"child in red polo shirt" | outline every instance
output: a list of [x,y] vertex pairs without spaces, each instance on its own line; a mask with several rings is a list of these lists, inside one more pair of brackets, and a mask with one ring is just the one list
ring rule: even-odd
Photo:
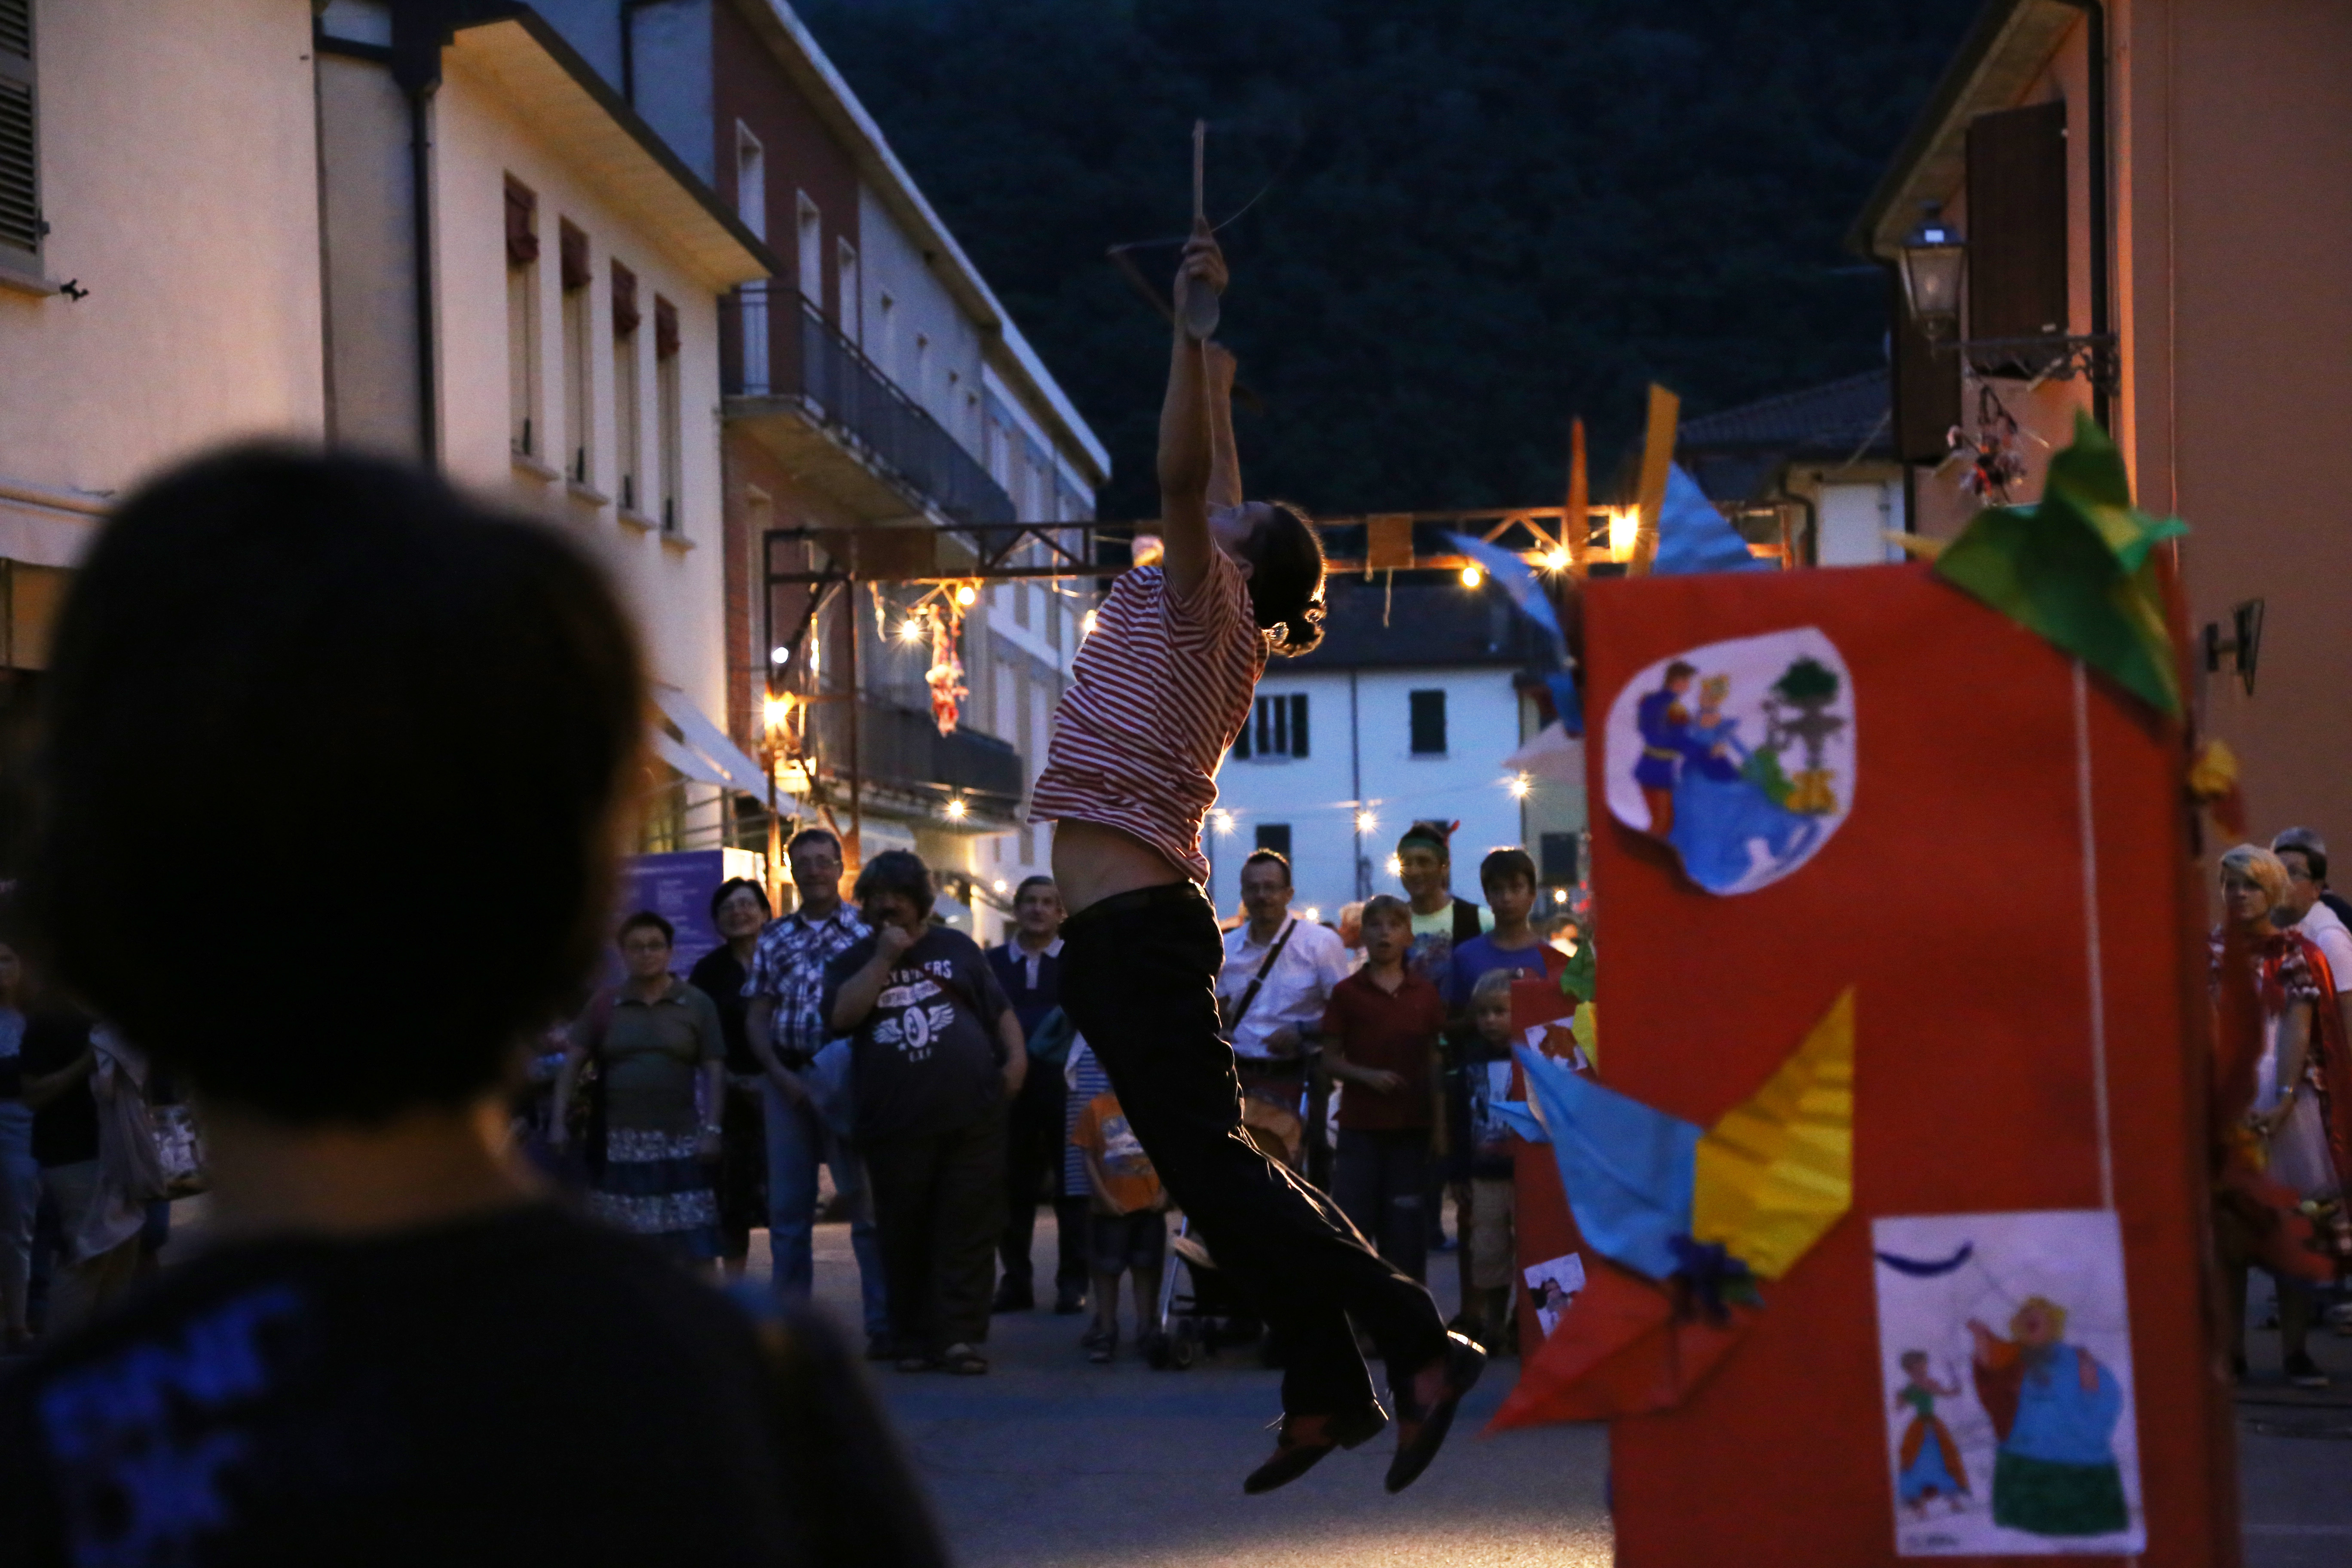
[[1354,1225],[1376,1240],[1380,1254],[1401,1271],[1425,1282],[1427,1232],[1424,1214],[1432,1138],[1435,1052],[1445,1020],[1444,1004],[1433,982],[1406,968],[1412,938],[1411,909],[1402,900],[1383,894],[1368,901],[1361,915],[1367,963],[1333,989],[1322,1026],[1326,1065],[1343,1086],[1332,1194]]

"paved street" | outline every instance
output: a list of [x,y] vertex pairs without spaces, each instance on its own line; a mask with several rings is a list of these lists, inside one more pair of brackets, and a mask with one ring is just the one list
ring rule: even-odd
[[[904,1376],[882,1368],[877,1380],[927,1477],[964,1568],[1055,1568],[1115,1564],[1143,1568],[1328,1568],[1339,1563],[1444,1564],[1448,1568],[1597,1568],[1612,1561],[1603,1496],[1607,1440],[1598,1427],[1557,1427],[1454,1444],[1416,1487],[1392,1500],[1380,1488],[1389,1441],[1334,1458],[1275,1497],[1244,1498],[1237,1482],[1270,1446],[1277,1382],[1247,1351],[1228,1352],[1187,1373],[1153,1373],[1128,1352],[1110,1369],[1089,1366],[1075,1345],[1083,1320],[1040,1311],[997,1318],[989,1377]],[[2257,1377],[2239,1408],[2247,1568],[2342,1568],[2352,1560],[2352,1339],[2319,1335],[2314,1348],[2339,1379],[2325,1404],[2265,1379],[2277,1362],[2275,1333],[2255,1332],[2251,1348]],[[854,1310],[854,1274],[845,1226],[817,1230],[821,1298],[837,1312]],[[1500,1361],[1465,1407],[1463,1434],[1475,1433],[1503,1397],[1517,1364]],[[1051,1278],[1050,1218],[1038,1230],[1039,1277]],[[1451,1258],[1438,1271],[1442,1302],[1451,1311]]]

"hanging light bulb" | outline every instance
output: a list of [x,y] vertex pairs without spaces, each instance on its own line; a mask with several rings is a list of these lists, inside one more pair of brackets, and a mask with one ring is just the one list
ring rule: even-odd
[[1213,812],[1211,820],[1213,830],[1220,836],[1230,836],[1234,830],[1234,820],[1231,813],[1223,809]]
[[1527,773],[1521,773],[1513,776],[1509,781],[1507,787],[1511,797],[1516,800],[1525,800],[1532,791],[1532,779]]
[[779,646],[771,649],[770,657],[771,663],[779,666],[786,664],[791,658],[789,647]]
[[1355,818],[1356,830],[1360,834],[1370,834],[1377,829],[1378,820],[1376,814],[1368,808],[1358,812]]
[[976,603],[978,593],[976,587],[971,584],[967,583],[957,585],[954,595],[955,602],[961,607],[969,608]]
[[1570,558],[1565,551],[1556,549],[1546,553],[1542,560],[1545,568],[1555,573],[1564,571],[1570,566]]
[[968,809],[966,802],[960,798],[949,800],[946,805],[946,814],[951,820],[961,820],[966,816]]
[[1465,588],[1475,589],[1480,586],[1484,580],[1484,571],[1475,563],[1462,568],[1460,574],[1460,580]]
[[919,619],[910,618],[902,624],[899,633],[902,641],[911,643],[919,640],[923,635],[923,624]]

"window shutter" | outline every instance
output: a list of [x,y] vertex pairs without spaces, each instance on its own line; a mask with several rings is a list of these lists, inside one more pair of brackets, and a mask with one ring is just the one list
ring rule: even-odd
[[540,257],[535,218],[535,195],[510,179],[505,184],[506,247],[509,267],[530,266]]
[[675,306],[656,294],[654,308],[656,357],[665,359],[675,356],[679,351],[680,342],[678,321]]
[[1233,755],[1238,760],[1249,760],[1253,753],[1252,719],[1247,716],[1234,737],[1232,746]]
[[39,201],[32,0],[0,0],[0,257],[37,274],[42,234]]
[[1255,828],[1255,848],[1259,850],[1271,850],[1282,856],[1286,863],[1292,860],[1292,829],[1289,824],[1260,824]]
[[635,275],[615,259],[611,266],[612,277],[613,329],[616,336],[625,336],[636,331],[642,319],[637,303],[636,281]]
[[1254,705],[1256,731],[1256,748],[1261,754],[1271,754],[1275,752],[1270,705],[1267,700],[1259,698]]
[[1306,694],[1295,694],[1289,697],[1291,755],[1303,759],[1309,755],[1308,739],[1307,698]]
[[1579,839],[1575,833],[1541,833],[1538,839],[1540,854],[1539,877],[1544,886],[1561,887],[1575,884],[1579,879]]
[[1898,459],[1906,463],[1940,463],[1948,454],[1949,430],[1960,421],[1961,392],[1960,354],[1949,345],[1939,354],[1910,314],[1899,278],[1890,274],[1890,319],[1893,324],[1893,399]]
[[567,292],[588,287],[592,278],[587,236],[568,222],[561,222],[559,229],[561,284]]
[[2068,331],[2065,103],[2062,100],[1979,116],[1971,122],[1967,138],[1968,335],[1973,339],[2055,335]]

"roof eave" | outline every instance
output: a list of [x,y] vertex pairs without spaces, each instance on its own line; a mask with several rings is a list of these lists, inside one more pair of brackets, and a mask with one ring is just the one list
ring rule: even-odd
[[660,203],[638,215],[657,233],[666,231],[674,247],[689,258],[719,289],[781,275],[784,268],[772,252],[682,161],[669,146],[603,79],[554,26],[528,5],[517,4],[499,11],[462,20],[452,28],[449,47],[461,52],[478,51],[486,58],[504,41],[523,37],[562,72],[566,89],[593,103],[612,129],[601,146],[567,145],[562,151],[572,156],[607,154],[625,163],[641,159],[653,167],[640,170],[674,187],[678,199]]

